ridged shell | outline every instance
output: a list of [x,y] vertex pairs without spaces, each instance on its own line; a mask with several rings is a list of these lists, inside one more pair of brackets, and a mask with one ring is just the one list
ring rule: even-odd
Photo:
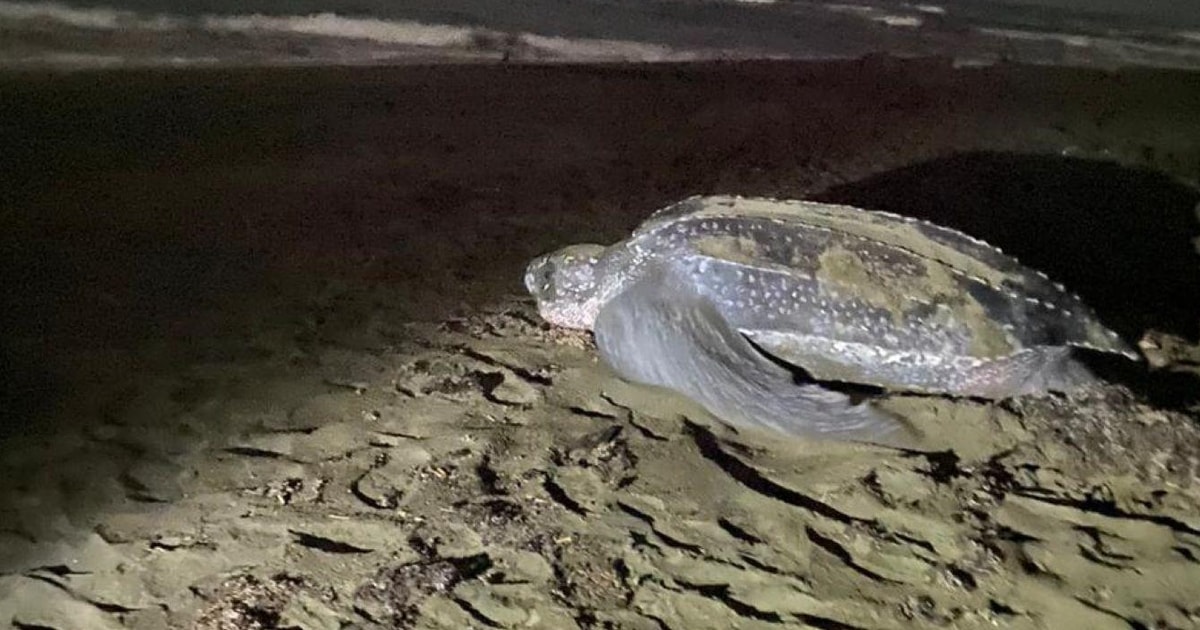
[[[897,317],[898,330],[919,337],[927,320],[949,318],[971,341],[949,353],[970,359],[994,359],[1033,346],[1072,346],[1120,354],[1136,359],[1138,355],[1117,334],[1105,327],[1079,297],[995,247],[956,230],[896,214],[816,202],[728,196],[696,196],[659,210],[639,226],[629,242],[651,243],[660,236],[689,240],[690,248],[729,268],[767,273],[769,277],[788,276],[799,283],[776,285],[781,289],[820,285],[823,307],[845,314],[850,308],[875,307],[873,317],[886,319],[889,312]],[[885,353],[894,334],[876,327],[873,342]],[[902,351],[929,340],[911,338],[890,345]],[[772,332],[773,338],[789,333],[785,326]]]

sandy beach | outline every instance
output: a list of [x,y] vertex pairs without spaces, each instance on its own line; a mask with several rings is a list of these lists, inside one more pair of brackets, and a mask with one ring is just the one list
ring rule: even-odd
[[[1200,625],[1200,73],[1157,69],[1091,70],[1004,64],[958,68],[949,60],[872,56],[854,61],[556,65],[491,63],[364,67],[146,69],[0,73],[0,278],[5,286],[0,327],[0,623],[20,628],[517,628],[578,629],[823,628],[1194,628]],[[1145,365],[1098,360],[1109,385],[1086,397],[1025,398],[997,403],[895,394],[880,401],[926,436],[915,451],[791,440],[725,427],[683,399],[621,381],[598,361],[590,338],[546,327],[521,287],[522,268],[533,256],[572,242],[616,242],[658,207],[701,192],[809,198],[920,216],[987,240],[1076,291],[1148,358]]]

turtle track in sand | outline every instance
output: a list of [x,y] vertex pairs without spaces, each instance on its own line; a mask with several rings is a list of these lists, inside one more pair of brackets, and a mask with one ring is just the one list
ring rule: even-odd
[[[920,453],[778,440],[766,435],[731,433],[679,398],[623,383],[598,364],[585,336],[561,336],[538,325],[529,303],[513,301],[488,312],[433,325],[368,326],[315,335],[307,347],[255,339],[263,359],[239,364],[239,377],[219,382],[231,365],[201,364],[179,377],[149,380],[114,404],[106,424],[90,430],[57,475],[82,475],[92,459],[116,448],[138,453],[112,472],[120,486],[100,488],[115,506],[95,515],[94,532],[76,540],[41,541],[20,536],[22,520],[4,534],[7,559],[0,597],[25,627],[62,627],[67,618],[84,619],[97,628],[142,624],[202,628],[333,627],[468,628],[707,628],[1094,627],[1187,627],[1200,619],[1200,513],[1195,418],[1146,406],[1116,385],[1090,400],[1021,400],[995,405],[898,395],[883,403],[935,437]],[[228,418],[221,429],[195,421],[208,413]],[[296,384],[299,369],[315,382]]]

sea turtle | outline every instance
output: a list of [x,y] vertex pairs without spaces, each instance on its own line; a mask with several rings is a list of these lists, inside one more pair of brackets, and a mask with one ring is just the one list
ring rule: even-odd
[[1074,355],[1075,347],[1120,354],[1136,360],[1139,356],[1074,294],[982,241],[935,224],[893,214],[814,202],[726,196],[695,196],[657,211],[627,239],[608,247],[592,244],[572,245],[532,260],[523,279],[545,321],[558,326],[593,330],[601,358],[626,380],[672,389],[692,399],[729,425],[759,425],[798,435],[885,442],[899,439],[903,424],[866,403],[857,403],[821,382],[856,383],[888,389],[996,399],[1052,391],[1068,391],[1094,383],[1095,377]]

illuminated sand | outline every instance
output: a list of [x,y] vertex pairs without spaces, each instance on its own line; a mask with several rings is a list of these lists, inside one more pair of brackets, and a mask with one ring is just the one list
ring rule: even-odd
[[[0,85],[4,233],[4,416],[0,479],[0,619],[34,627],[287,627],[542,628],[1017,627],[1188,627],[1200,613],[1200,493],[1197,489],[1197,304],[1195,182],[1200,173],[1200,78],[1149,70],[1115,75],[1014,67],[954,71],[945,63],[878,60],[820,64],[557,67],[502,66],[4,76]],[[1015,401],[998,405],[900,395],[883,402],[931,436],[921,453],[784,441],[758,434],[733,434],[681,400],[621,383],[598,364],[587,339],[541,327],[519,282],[531,256],[569,242],[617,240],[652,210],[688,194],[717,192],[817,198],[921,215],[986,238],[1079,291],[1119,330],[1154,355],[1155,372],[1103,365],[1117,384],[1088,400]]]

